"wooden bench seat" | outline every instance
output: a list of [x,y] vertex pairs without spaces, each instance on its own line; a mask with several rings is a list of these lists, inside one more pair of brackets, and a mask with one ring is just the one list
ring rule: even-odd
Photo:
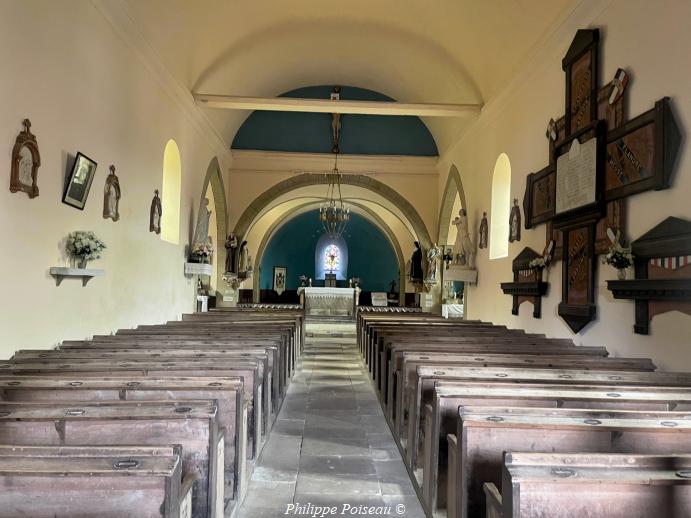
[[423,423],[422,410],[426,404],[431,404],[436,381],[485,381],[504,380],[522,384],[543,383],[552,383],[568,385],[586,385],[591,384],[604,385],[675,386],[686,387],[691,386],[691,374],[685,373],[632,372],[620,371],[565,369],[560,368],[550,369],[501,368],[483,367],[454,367],[422,366],[417,368],[415,379],[408,392],[407,434],[399,440],[406,449],[409,466],[418,466],[417,462]]
[[182,448],[182,475],[191,474],[198,479],[193,488],[192,499],[192,517],[205,518],[222,514],[224,481],[223,473],[224,443],[223,433],[218,424],[218,409],[215,401],[202,401],[168,402],[128,401],[68,404],[53,402],[36,403],[24,402],[0,402],[0,444],[56,446],[67,445],[167,445],[180,444]]
[[[681,518],[691,516],[691,455],[593,454],[506,453],[504,459],[501,495],[497,495],[499,507],[488,507],[487,518],[530,518],[542,516],[553,518],[589,517],[628,518],[636,516]],[[496,487],[490,482],[484,493],[496,491]]]
[[181,477],[182,465],[179,448],[135,448],[113,447],[107,455],[102,448],[18,447],[12,448],[0,447],[0,517],[29,516],[33,518],[52,518],[56,516],[67,516],[81,518],[96,516],[110,518],[133,516],[148,518],[179,518],[191,515],[192,481],[183,482]]
[[[473,366],[484,367],[498,367],[502,366],[518,368],[577,368],[585,370],[655,371],[655,366],[649,359],[627,358],[613,358],[597,356],[583,356],[551,354],[539,354],[539,350],[512,353],[501,347],[486,346],[486,354],[463,354],[463,349],[456,354],[434,353],[403,353],[398,360],[399,365],[390,378],[390,387],[386,392],[392,396],[387,399],[386,413],[391,416],[397,433],[404,426],[402,409],[406,409],[408,390],[415,381],[417,367],[440,365],[451,367]],[[517,349],[523,349],[518,344]]]
[[672,387],[661,389],[655,387],[540,385],[518,385],[507,383],[474,383],[461,385],[450,382],[440,382],[435,385],[433,403],[425,407],[426,416],[422,451],[423,455],[423,492],[426,509],[446,509],[447,462],[448,458],[447,435],[457,433],[456,427],[459,407],[470,406],[519,406],[543,408],[584,408],[653,411],[691,411],[691,388]]
[[[455,495],[456,505],[453,509],[456,518],[482,516],[486,508],[482,486],[486,482],[501,484],[504,451],[526,452],[551,452],[671,454],[691,452],[691,415],[687,412],[638,412],[634,411],[559,409],[506,407],[467,407],[459,408],[457,449],[454,466],[450,467],[456,477],[450,476],[448,495]],[[455,518],[450,513],[447,518]]]
[[110,360],[76,361],[63,362],[47,359],[35,362],[0,362],[0,376],[22,376],[75,377],[79,379],[86,377],[107,377],[111,376],[150,377],[238,377],[243,380],[244,391],[243,396],[248,408],[248,449],[252,454],[253,459],[257,458],[264,443],[263,425],[265,408],[267,401],[261,365],[253,361],[217,360],[199,359],[175,361],[141,361],[129,359],[125,361]]
[[24,376],[20,377],[0,377],[0,396],[3,401],[26,402],[56,401],[77,404],[81,402],[150,400],[157,401],[213,400],[217,401],[219,426],[225,430],[225,488],[224,493],[226,500],[243,498],[247,485],[247,408],[243,398],[243,381],[239,378],[190,377],[186,378],[135,378],[131,377],[66,379]]

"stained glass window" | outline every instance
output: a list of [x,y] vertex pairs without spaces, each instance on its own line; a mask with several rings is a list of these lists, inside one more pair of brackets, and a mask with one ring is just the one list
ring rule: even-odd
[[333,273],[334,272],[340,272],[341,264],[341,252],[338,246],[331,244],[324,249],[323,260],[323,268],[325,272]]

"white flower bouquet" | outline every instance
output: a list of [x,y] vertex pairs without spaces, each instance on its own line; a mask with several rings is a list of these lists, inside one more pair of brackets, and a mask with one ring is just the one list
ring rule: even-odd
[[72,258],[78,260],[80,268],[85,268],[87,262],[101,258],[102,251],[107,248],[104,242],[97,238],[93,232],[87,231],[74,231],[67,236],[67,252]]
[[542,256],[541,256],[534,259],[529,262],[529,267],[532,269],[537,269],[541,270],[545,268],[548,264],[546,259]]
[[603,259],[604,263],[609,265],[619,270],[623,270],[632,266],[634,257],[630,247],[623,247],[619,244],[615,242]]
[[214,250],[212,245],[209,241],[205,243],[201,243],[195,244],[192,250],[192,255],[196,257],[200,262],[207,262],[213,254]]

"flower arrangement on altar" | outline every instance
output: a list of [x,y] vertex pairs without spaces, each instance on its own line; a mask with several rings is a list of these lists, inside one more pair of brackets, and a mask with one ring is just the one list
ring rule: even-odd
[[299,278],[298,278],[301,283],[301,286],[304,287],[306,286],[306,281],[307,283],[308,277],[305,275],[300,275]]
[[212,244],[208,241],[205,243],[198,243],[193,246],[191,254],[200,262],[203,263],[209,263],[214,251]]
[[99,259],[103,250],[107,248],[104,242],[99,239],[92,231],[74,231],[69,234],[67,238],[67,244],[66,249],[70,257],[78,261],[78,268],[86,268],[88,261]]

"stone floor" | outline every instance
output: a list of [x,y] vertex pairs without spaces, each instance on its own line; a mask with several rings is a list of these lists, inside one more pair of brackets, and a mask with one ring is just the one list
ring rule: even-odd
[[238,518],[258,518],[286,516],[314,516],[317,506],[337,508],[330,516],[383,516],[413,518],[423,518],[424,514],[392,437],[373,389],[366,375],[355,344],[353,325],[320,323],[308,325],[304,355],[292,381],[277,421],[253,473],[245,502],[237,514]]

